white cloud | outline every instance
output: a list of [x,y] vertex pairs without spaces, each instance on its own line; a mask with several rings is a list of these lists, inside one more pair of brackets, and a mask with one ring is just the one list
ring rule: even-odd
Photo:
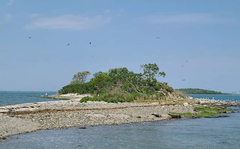
[[118,13],[118,16],[121,16],[124,11],[124,10],[125,9],[121,8]]
[[64,16],[60,16],[51,18],[43,17],[39,17],[33,18],[33,20],[31,24],[25,26],[25,29],[63,29],[82,30],[92,28],[94,28],[100,25],[106,24],[106,23],[110,22],[111,18],[106,17],[102,16],[89,17],[78,15],[62,15]]
[[15,0],[9,0],[8,4],[6,5],[9,6],[10,6],[14,4],[15,2]]
[[145,19],[147,22],[159,24],[163,24],[180,23],[192,23],[205,24],[222,23],[226,23],[230,21],[230,20],[218,17],[212,14],[208,13],[187,13],[185,14],[177,14],[163,15],[159,15],[147,16]]
[[12,21],[12,15],[10,14],[6,14],[5,17],[5,21],[8,22]]

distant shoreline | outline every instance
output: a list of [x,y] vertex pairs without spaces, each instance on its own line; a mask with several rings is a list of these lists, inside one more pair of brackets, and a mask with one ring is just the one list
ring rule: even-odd
[[222,95],[226,95],[226,93],[223,93],[219,91],[220,92],[216,91],[203,89],[195,88],[184,88],[180,89],[174,89],[182,92],[185,94],[207,94]]

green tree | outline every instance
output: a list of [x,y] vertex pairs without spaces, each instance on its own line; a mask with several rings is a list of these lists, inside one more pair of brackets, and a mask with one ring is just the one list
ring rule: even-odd
[[146,64],[139,66],[142,68],[143,68],[144,73],[142,74],[148,79],[149,79],[153,80],[156,75],[157,75],[165,77],[166,75],[166,73],[164,72],[159,72],[159,68],[156,63],[152,64],[148,63],[150,64]]
[[98,75],[103,73],[104,72],[101,71],[97,72],[93,74],[93,75],[95,79]]
[[129,72],[127,68],[125,67],[121,67],[123,68],[118,68],[110,69],[108,75],[111,77],[122,75],[128,74]]
[[82,72],[78,72],[76,75],[75,73],[72,79],[72,83],[71,81],[70,85],[79,84],[84,84],[87,79],[87,75],[88,77],[91,73],[88,71],[84,71]]
[[99,74],[94,78],[91,79],[91,81],[95,86],[97,90],[100,90],[101,89],[109,83],[110,83],[110,78],[107,73],[101,73]]

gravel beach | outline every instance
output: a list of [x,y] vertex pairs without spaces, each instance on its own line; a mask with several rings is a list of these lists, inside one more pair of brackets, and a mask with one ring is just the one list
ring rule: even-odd
[[71,100],[63,101],[65,100],[60,100],[45,102],[30,103],[4,106],[0,107],[0,139],[4,139],[9,136],[18,134],[23,133],[31,132],[39,130],[48,129],[67,129],[70,127],[76,127],[80,129],[84,129],[88,126],[101,125],[117,125],[125,123],[132,123],[148,121],[152,121],[169,120],[173,118],[172,116],[168,114],[170,112],[185,113],[189,112],[194,113],[194,107],[199,106],[203,106],[208,103],[213,103],[219,106],[223,106],[225,107],[229,106],[236,105],[236,103],[225,102],[213,100],[201,99],[191,99],[195,102],[179,104],[171,104],[173,105],[158,102],[156,103],[117,103],[95,102],[80,103],[79,100],[82,98],[78,98],[69,96]]

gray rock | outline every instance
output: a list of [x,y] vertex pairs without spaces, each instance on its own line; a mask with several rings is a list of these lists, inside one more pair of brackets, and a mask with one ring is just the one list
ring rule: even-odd
[[152,113],[151,115],[153,115],[157,117],[161,117],[162,116],[156,113]]
[[214,116],[206,116],[203,118],[216,118],[225,117],[229,117],[229,115],[216,115]]
[[169,115],[173,118],[180,118],[182,117],[178,114],[167,114]]
[[188,106],[189,104],[186,102],[183,103],[184,106]]

